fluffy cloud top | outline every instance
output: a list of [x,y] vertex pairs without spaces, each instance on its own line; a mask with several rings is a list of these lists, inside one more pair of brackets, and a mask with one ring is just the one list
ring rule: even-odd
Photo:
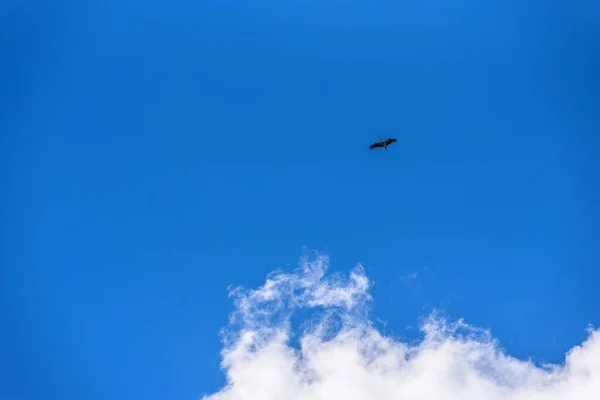
[[[227,384],[218,392],[203,398],[206,400],[481,400],[600,400],[600,330],[590,330],[588,340],[570,350],[563,365],[548,365],[541,368],[506,355],[487,331],[470,326],[461,321],[451,323],[432,314],[422,326],[424,338],[420,343],[405,343],[383,336],[373,327],[368,318],[369,288],[370,284],[361,266],[355,268],[347,279],[337,276],[325,276],[329,258],[318,254],[315,260],[303,259],[299,269],[291,273],[276,272],[269,276],[265,284],[257,290],[234,289],[231,294],[235,299],[235,308],[228,327],[224,330],[223,369],[227,376]],[[314,313],[294,335],[291,322],[293,313],[304,309]],[[297,347],[291,344],[293,338],[298,340]]]

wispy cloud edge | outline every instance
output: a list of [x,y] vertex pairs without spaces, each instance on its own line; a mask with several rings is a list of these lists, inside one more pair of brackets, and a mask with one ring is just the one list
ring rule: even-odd
[[[451,322],[434,312],[420,324],[425,339],[418,343],[405,343],[382,335],[372,324],[368,315],[370,283],[362,266],[357,265],[348,276],[326,274],[329,262],[328,256],[316,253],[314,259],[304,255],[297,270],[290,273],[279,271],[270,274],[262,287],[250,291],[239,286],[231,291],[235,307],[228,326],[223,331],[222,368],[227,377],[227,385],[214,394],[205,396],[204,400],[330,400],[338,399],[469,400],[596,400],[600,399],[600,330],[588,329],[589,335],[584,342],[569,351],[563,364],[541,366],[506,355],[489,331],[474,327],[461,320]],[[302,330],[292,331],[291,315],[299,309],[318,310],[318,314]],[[291,346],[291,337],[298,337],[299,346]]]

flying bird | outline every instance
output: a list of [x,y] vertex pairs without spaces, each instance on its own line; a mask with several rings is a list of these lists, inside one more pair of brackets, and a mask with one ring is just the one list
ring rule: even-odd
[[371,150],[375,148],[382,147],[387,151],[387,146],[391,144],[392,143],[397,142],[397,139],[395,138],[390,138],[386,140],[385,141],[380,138],[380,141],[374,143],[369,147]]

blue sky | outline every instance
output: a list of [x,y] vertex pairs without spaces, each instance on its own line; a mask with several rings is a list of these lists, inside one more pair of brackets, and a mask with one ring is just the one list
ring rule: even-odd
[[[434,309],[491,331],[510,356],[560,364],[569,349],[585,340],[587,324],[600,325],[598,211],[599,129],[600,8],[591,1],[502,1],[470,2],[322,1],[284,2],[199,1],[127,1],[64,2],[62,7],[11,2],[1,6],[0,137],[2,174],[1,273],[0,299],[3,311],[0,397],[11,399],[58,398],[115,399],[189,399],[215,392],[224,384],[220,333],[234,307],[227,286],[260,287],[273,269],[293,270],[306,247],[329,255],[331,271],[346,274],[359,262],[372,282],[372,318],[387,322],[381,332],[399,337],[416,338],[415,325]],[[372,142],[389,135],[399,139],[387,152],[367,149]]]

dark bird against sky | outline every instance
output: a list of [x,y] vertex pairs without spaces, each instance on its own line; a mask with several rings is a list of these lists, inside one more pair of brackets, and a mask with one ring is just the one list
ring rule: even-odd
[[385,141],[380,138],[380,142],[376,142],[371,145],[369,147],[371,150],[378,147],[383,147],[387,152],[387,146],[392,143],[397,142],[397,139],[395,138],[390,138],[386,140]]

